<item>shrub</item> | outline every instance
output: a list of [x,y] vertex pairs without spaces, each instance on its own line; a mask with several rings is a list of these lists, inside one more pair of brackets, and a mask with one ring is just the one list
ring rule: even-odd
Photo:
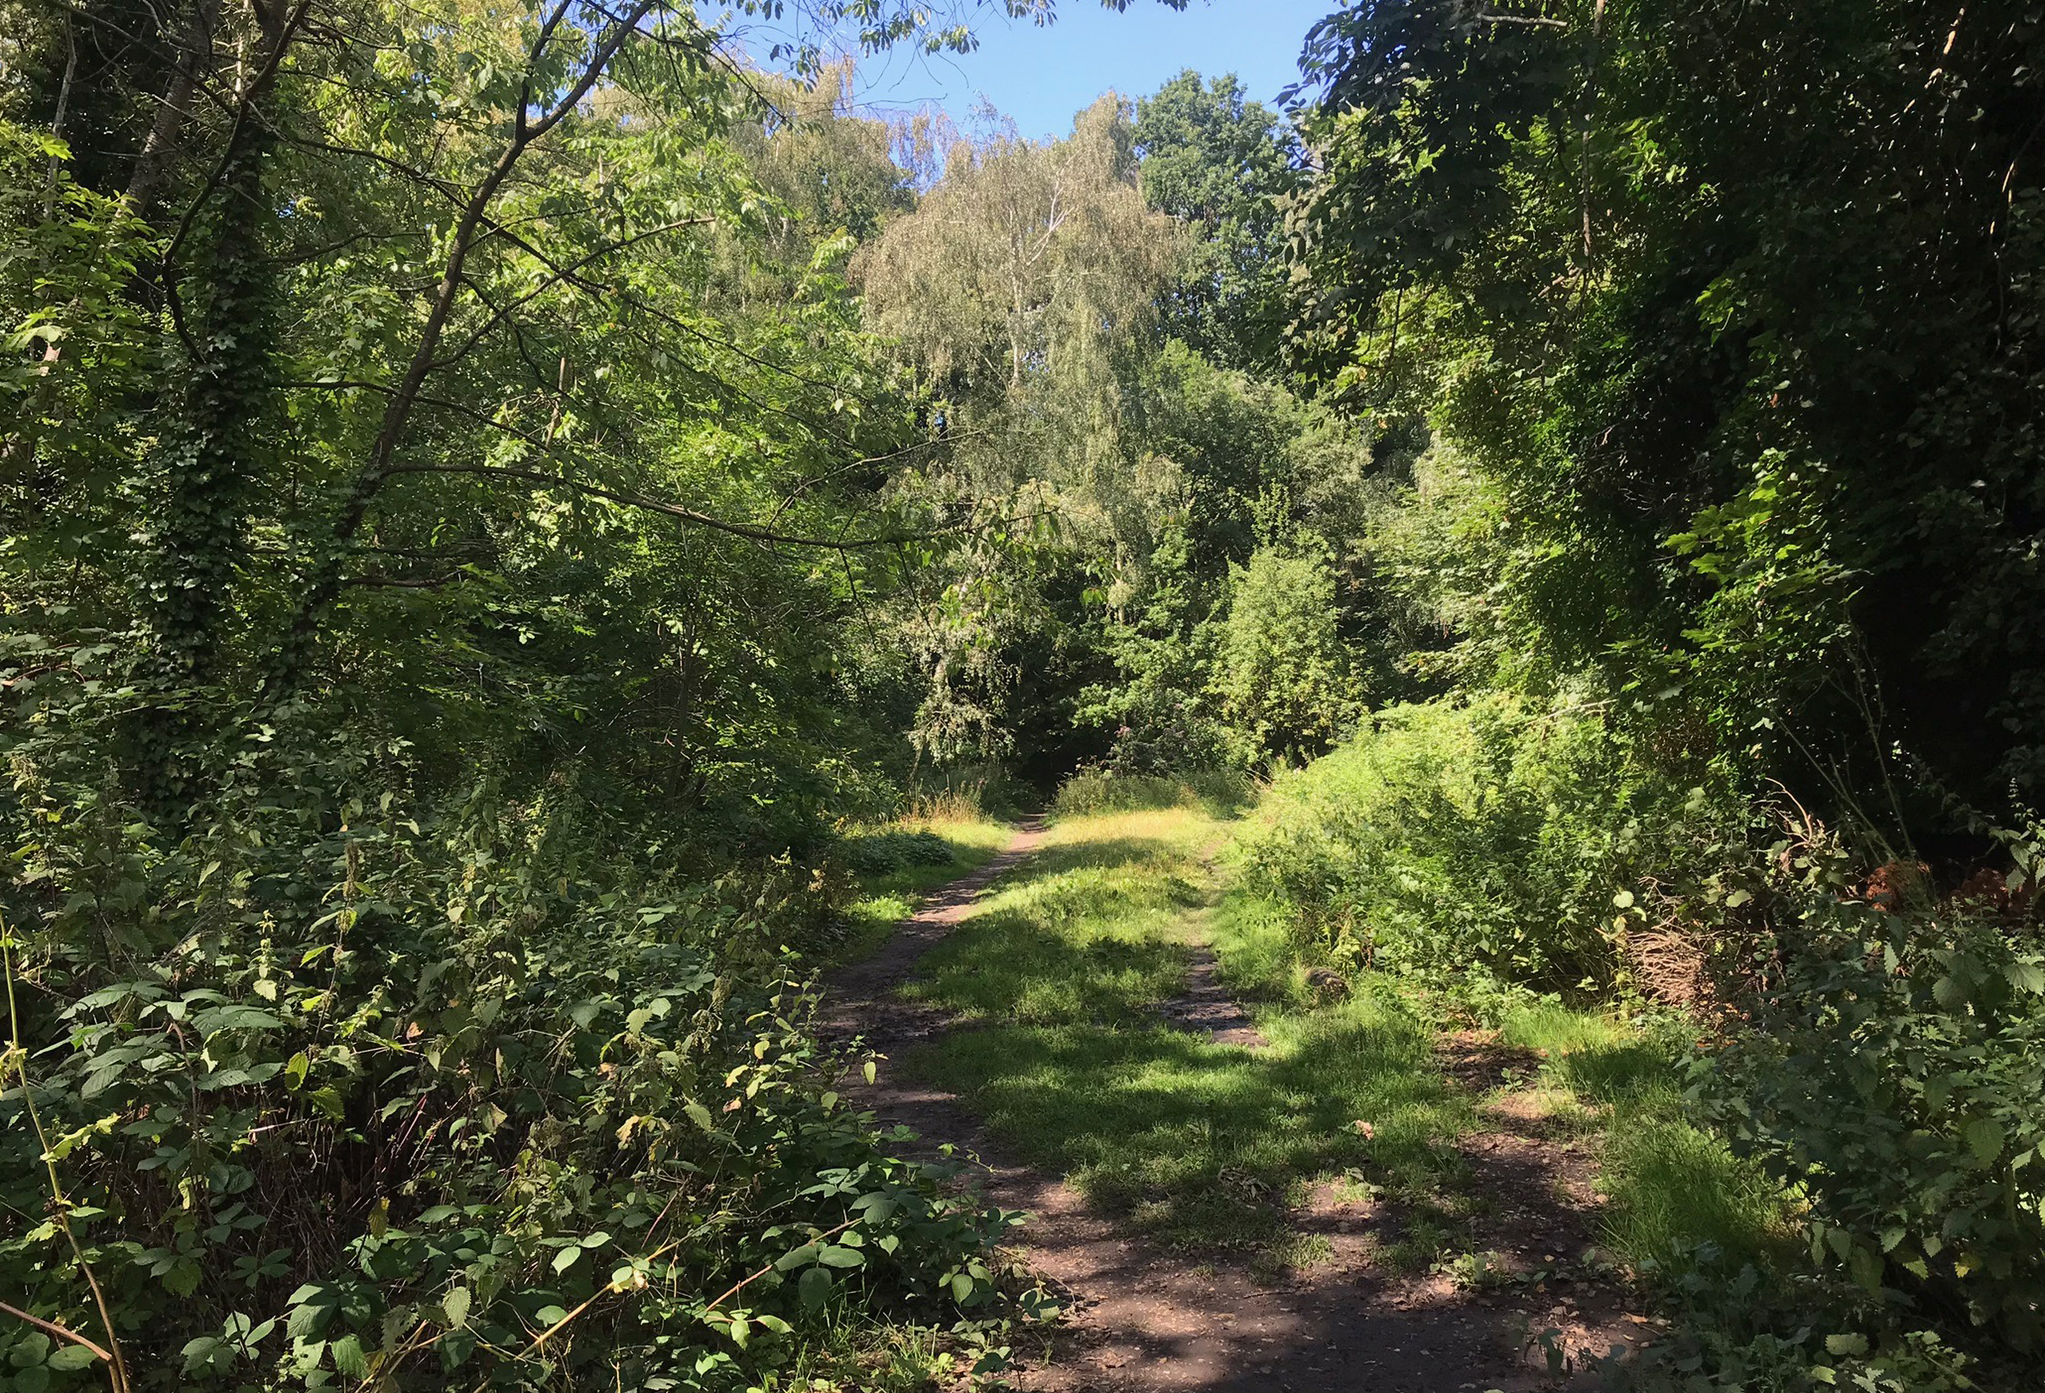
[[1164,775],[1129,774],[1100,769],[1084,769],[1068,778],[1059,788],[1052,807],[1059,815],[1076,816],[1098,813],[1204,805],[1230,809],[1246,801],[1251,787],[1247,777],[1233,771],[1217,770]]
[[[110,1345],[85,1266],[91,1266],[136,1390],[335,1386],[740,1389],[817,1349],[841,1305],[927,1318],[986,1305],[993,1291],[987,1253],[1005,1221],[941,1190],[942,1174],[900,1158],[828,1090],[837,1062],[810,1032],[813,993],[786,972],[783,942],[800,942],[833,908],[833,883],[784,862],[694,881],[669,871],[670,853],[585,861],[570,808],[414,820],[381,799],[301,818],[310,808],[266,802],[220,818],[173,851],[145,857],[140,839],[85,861],[64,853],[87,839],[79,809],[49,805],[53,836],[23,845],[7,949],[13,1038],[0,1097],[0,1202],[17,1217],[0,1240],[0,1289],[35,1316]],[[17,1321],[0,1324],[0,1361],[22,1389],[103,1386],[104,1374]]]
[[1821,879],[1779,898],[1769,970],[1745,1005],[1747,1021],[1722,1048],[1701,1053],[1694,1064],[1697,1095],[1734,1143],[1809,1196],[1812,1257],[1868,1290],[1905,1293],[1927,1310],[1959,1306],[2018,1350],[2035,1351],[2045,1342],[2045,949],[2033,929],[2017,927],[1979,906],[1904,904],[1888,910],[1848,899]]
[[956,862],[955,852],[943,837],[927,829],[912,830],[894,829],[846,839],[839,848],[840,857],[848,868],[862,875],[880,875],[914,866],[949,866]]
[[1507,982],[1566,989],[1612,985],[1623,977],[1622,936],[1612,926],[1614,898],[1672,855],[1674,814],[1701,801],[1636,772],[1596,706],[1537,710],[1508,694],[1390,708],[1376,715],[1344,746],[1300,771],[1279,773],[1240,842],[1250,884],[1292,905],[1304,925],[1337,949],[1386,967],[1438,974],[1479,971]]

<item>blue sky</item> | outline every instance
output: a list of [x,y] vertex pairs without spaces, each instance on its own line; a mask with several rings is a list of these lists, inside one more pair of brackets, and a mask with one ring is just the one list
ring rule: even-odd
[[[861,61],[860,103],[881,110],[904,110],[935,101],[963,124],[981,94],[1015,121],[1022,136],[1035,139],[1068,134],[1074,114],[1110,88],[1131,98],[1147,95],[1186,67],[1211,77],[1234,71],[1254,98],[1274,107],[1278,92],[1297,78],[1297,57],[1308,28],[1340,6],[1340,0],[1191,0],[1184,12],[1175,12],[1154,0],[1133,0],[1125,13],[1108,12],[1097,0],[1058,0],[1056,22],[1043,28],[1008,21],[996,4],[982,5],[972,22],[981,44],[972,54],[929,57],[899,52]],[[755,26],[754,49],[772,26]]]
[[966,116],[980,93],[1016,121],[1021,134],[1033,139],[1069,133],[1073,115],[1110,88],[1131,98],[1146,95],[1186,67],[1210,76],[1233,71],[1255,99],[1274,106],[1278,92],[1297,78],[1297,58],[1307,29],[1339,6],[1339,0],[1191,0],[1185,12],[1175,12],[1152,0],[1133,0],[1126,13],[1107,11],[1095,0],[1059,0],[1056,23],[1043,28],[1011,23],[998,13],[982,15],[975,27],[982,43],[975,53],[872,64],[860,96],[885,107],[937,100],[959,120]]

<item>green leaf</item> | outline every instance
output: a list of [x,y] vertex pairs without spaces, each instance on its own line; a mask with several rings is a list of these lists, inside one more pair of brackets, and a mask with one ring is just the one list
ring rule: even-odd
[[552,1261],[553,1270],[557,1273],[564,1273],[579,1260],[582,1254],[582,1249],[578,1246],[569,1246],[558,1251]]
[[273,1013],[248,1005],[230,1005],[211,1014],[204,1027],[209,1033],[229,1029],[248,1029],[267,1030],[284,1028],[285,1022]]
[[[193,1375],[213,1366],[224,1344],[218,1336],[201,1336],[188,1341],[181,1350],[184,1362],[184,1372],[188,1375]],[[46,1372],[43,1379],[46,1385],[48,1377]],[[23,1387],[18,1380],[17,1387]]]
[[2034,994],[2045,994],[2045,968],[2031,962],[2011,962],[2004,966],[2004,975],[2014,988]]
[[68,1343],[52,1351],[46,1362],[49,1368],[63,1372],[77,1371],[89,1365],[98,1357],[93,1351],[81,1345]]
[[1863,1335],[1855,1333],[1828,1335],[1825,1340],[1826,1351],[1835,1356],[1860,1356],[1867,1354],[1869,1346],[1867,1338]]
[[37,1365],[20,1370],[14,1377],[14,1387],[17,1393],[43,1393],[49,1386],[52,1378],[49,1369],[46,1365]]
[[1992,1119],[1977,1119],[1965,1128],[1966,1141],[1977,1162],[1984,1167],[1993,1163],[2001,1155],[2005,1141],[2005,1133],[2001,1125]]
[[798,1293],[801,1303],[807,1308],[817,1308],[827,1300],[833,1285],[832,1275],[825,1267],[813,1266],[805,1270],[798,1281]]
[[295,1338],[306,1339],[318,1335],[330,1321],[336,1309],[336,1304],[310,1303],[292,1305],[287,1318],[287,1333]]
[[332,1342],[330,1351],[336,1370],[345,1376],[358,1379],[368,1377],[369,1363],[358,1336],[351,1334]]
[[774,1263],[776,1270],[785,1271],[806,1264],[812,1264],[816,1261],[819,1249],[816,1244],[809,1242],[785,1254]]
[[861,1266],[865,1260],[862,1254],[853,1248],[835,1245],[827,1245],[818,1252],[818,1261],[825,1266],[840,1268],[851,1268]]
[[442,1301],[442,1309],[450,1329],[460,1329],[466,1325],[472,1304],[472,1292],[467,1286],[458,1286],[449,1291]]

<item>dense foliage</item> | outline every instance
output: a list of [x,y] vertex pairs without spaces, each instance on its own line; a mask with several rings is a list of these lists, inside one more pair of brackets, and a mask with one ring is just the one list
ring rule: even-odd
[[[1962,1388],[2034,1357],[2042,1337],[2045,966],[2034,887],[2045,707],[2039,480],[2042,11],[2027,3],[1358,0],[1314,28],[1285,114],[1189,71],[1139,101],[1102,97],[1058,141],[864,113],[847,48],[970,49],[957,14],[903,0],[733,5],[796,31],[751,53],[691,7],[188,0],[145,8],[0,0],[0,840],[9,1040],[0,1082],[0,1366],[13,1387],[762,1387],[840,1378],[875,1322],[930,1324],[993,1369],[1001,1214],[979,1213],[833,1092],[857,1053],[816,1038],[810,954],[843,940],[851,873],[908,878],[952,864],[941,837],[875,829],[891,814],[1051,795],[1065,813],[1262,796],[1237,862],[1328,964],[1401,973],[1483,1015],[1532,993],[1681,1013],[1695,1050],[1689,1112],[1787,1196],[1807,1257],[1669,1251],[1652,1274],[1688,1327],[1626,1374],[1650,1387]],[[1010,18],[1047,22],[1050,0],[1004,0]]]
[[1333,946],[1494,986],[1647,993],[1696,1014],[1698,1113],[1808,1204],[1809,1266],[1741,1276],[1702,1252],[1664,1274],[1693,1329],[1633,1372],[1650,1386],[1942,1388],[1999,1379],[2037,1341],[2040,1199],[2026,1169],[2036,1162],[2040,942],[2026,826],[2036,796],[2035,411],[2036,109],[2036,7],[1569,0],[1482,7],[1379,0],[1333,13],[1308,37],[1299,121],[1316,170],[1289,221],[1298,297],[1292,361],[1343,408],[1415,423],[1429,443],[1370,515],[1363,548],[1403,670],[1438,699],[1376,714],[1350,746],[1275,785],[1247,863]]
[[[916,702],[912,679],[866,648],[876,595],[985,519],[885,491],[930,445],[843,276],[855,244],[913,197],[885,127],[848,116],[831,73],[812,88],[753,72],[686,7],[394,7],[308,0],[226,6],[199,1],[146,9],[13,4],[0,11],[0,303],[10,342],[0,381],[0,619],[8,1046],[0,1096],[1,1364],[10,1387],[722,1387],[838,1372],[861,1324],[971,1320],[993,1291],[989,1246],[1005,1222],[950,1197],[831,1091],[850,1059],[817,1039],[800,951],[830,941],[848,880],[825,856],[832,818],[891,809],[910,766],[898,721]],[[967,43],[906,7],[819,5],[813,19],[862,24],[861,42]]]

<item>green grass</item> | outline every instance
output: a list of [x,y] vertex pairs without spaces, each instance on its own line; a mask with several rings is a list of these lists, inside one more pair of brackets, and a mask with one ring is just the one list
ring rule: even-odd
[[844,910],[848,926],[845,936],[821,960],[826,964],[853,962],[872,955],[904,918],[913,913],[925,894],[986,863],[1007,846],[1015,834],[1012,825],[976,817],[940,818],[907,818],[882,828],[861,828],[853,831],[931,831],[950,845],[954,858],[952,865],[915,865],[859,878],[860,894]]
[[[1251,1251],[1259,1271],[1310,1265],[1287,1215],[1315,1183],[1388,1201],[1399,1220],[1378,1258],[1389,1266],[1422,1271],[1466,1244],[1465,1221],[1485,1206],[1454,1143],[1481,1122],[1481,1102],[1441,1076],[1433,1048],[1453,1006],[1377,974],[1359,974],[1337,1001],[1308,976],[1324,960],[1280,906],[1242,894],[1223,894],[1205,857],[1227,826],[1193,806],[1061,818],[1043,849],[925,959],[907,993],[954,1013],[963,1028],[905,1062],[925,1080],[962,1094],[1021,1159],[1066,1175],[1087,1197],[1141,1232],[1184,1252]],[[1630,1265],[1676,1265],[1701,1242],[1739,1259],[1767,1257],[1789,1232],[1790,1208],[1778,1189],[1685,1119],[1674,1026],[1529,1000],[1496,1017],[1501,1044],[1539,1054],[1538,1076],[1511,1086],[1532,1091],[1549,1124],[1586,1139],[1601,1159],[1608,1247]],[[1183,990],[1190,942],[1210,941],[1230,991],[1249,1008],[1271,1045],[1261,1052],[1219,1045],[1163,1024],[1158,1008]]]
[[1302,1013],[1274,997],[1258,1014],[1272,1047],[1256,1054],[1162,1026],[1154,1010],[1183,987],[1188,937],[1211,932],[1225,955],[1251,933],[1233,915],[1212,915],[1212,878],[1196,854],[1219,834],[1220,825],[1195,809],[1172,809],[1061,821],[1044,853],[931,955],[913,992],[978,1024],[909,1061],[925,1078],[966,1095],[1002,1139],[1029,1161],[1064,1172],[1091,1199],[1169,1245],[1187,1249],[1287,1249],[1286,1210],[1311,1182],[1355,1168],[1400,1200],[1430,1203],[1450,1190],[1459,1161],[1440,1141],[1470,1125],[1470,1106],[1431,1069],[1431,1031],[1392,992],[1366,991],[1322,1012]]
[[1633,1266],[1684,1269],[1700,1244],[1711,1244],[1736,1267],[1747,1261],[1764,1267],[1793,1244],[1794,1205],[1791,1198],[1757,1169],[1736,1157],[1720,1139],[1689,1122],[1676,1062],[1681,1045],[1680,1022],[1655,1018],[1625,1020],[1544,1001],[1512,1009],[1500,1022],[1501,1043],[1545,1053],[1541,1083],[1565,1092],[1589,1113],[1600,1140],[1601,1184],[1609,1202],[1605,1238],[1615,1254]]

